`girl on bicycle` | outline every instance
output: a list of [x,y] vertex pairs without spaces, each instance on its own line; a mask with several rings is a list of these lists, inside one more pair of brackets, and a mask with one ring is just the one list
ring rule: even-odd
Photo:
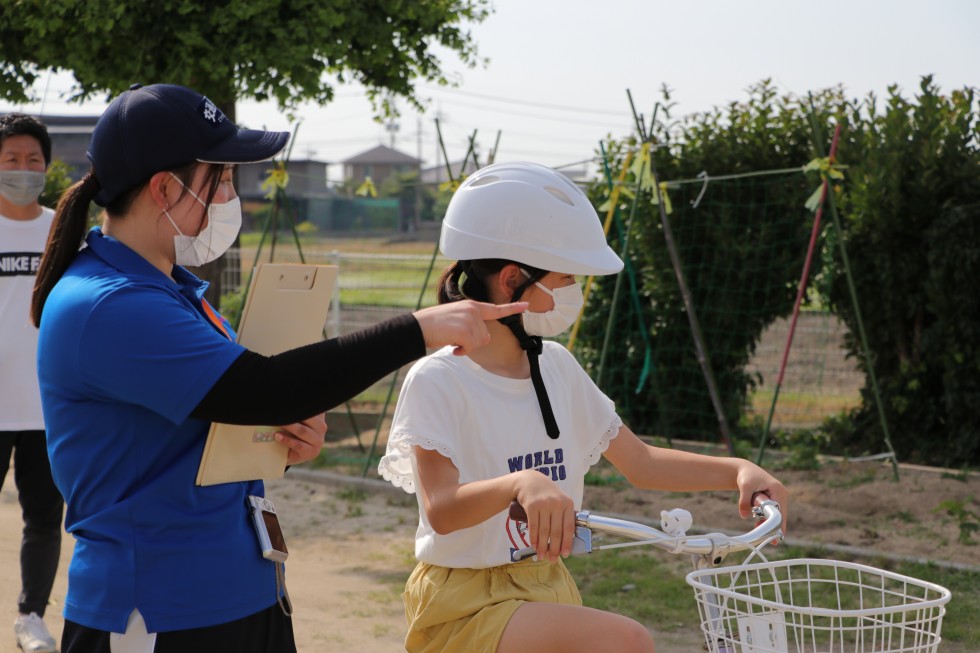
[[[600,391],[565,347],[541,338],[559,335],[574,323],[582,306],[582,292],[574,275],[604,275],[621,271],[623,263],[607,245],[597,214],[584,193],[563,175],[535,163],[492,164],[467,178],[452,198],[443,223],[439,248],[456,261],[439,280],[439,303],[444,304],[470,299],[497,304],[526,300],[529,309],[517,318],[487,321],[491,344],[464,357],[443,348],[416,363],[404,381],[379,473],[393,484],[417,495],[421,515],[415,543],[418,563],[403,593],[409,627],[405,648],[410,652],[484,651],[488,653],[599,651],[614,643],[616,651],[654,651],[649,630],[630,618],[581,606],[580,594],[561,560],[571,553],[575,513],[581,508],[586,471],[604,455],[635,487],[670,491],[738,490],[740,515],[748,517],[752,495],[764,492],[786,509],[788,495],[781,482],[747,460],[699,455],[645,445],[617,416],[613,402]],[[508,506],[516,499],[528,512],[527,526],[509,519]],[[530,545],[538,559],[512,563],[512,553]]]

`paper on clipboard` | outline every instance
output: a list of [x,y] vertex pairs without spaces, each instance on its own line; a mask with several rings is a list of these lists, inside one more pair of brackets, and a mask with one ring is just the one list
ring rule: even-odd
[[[339,271],[335,265],[275,264],[260,264],[253,275],[238,331],[238,342],[253,352],[268,356],[320,341]],[[202,486],[249,480],[281,478],[287,463],[288,448],[273,439],[274,427],[248,426],[213,423],[210,429],[195,484]]]

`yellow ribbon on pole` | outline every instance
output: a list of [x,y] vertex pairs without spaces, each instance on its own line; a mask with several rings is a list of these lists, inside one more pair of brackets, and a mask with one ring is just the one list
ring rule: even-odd
[[369,195],[372,197],[377,197],[377,191],[375,186],[371,177],[367,176],[362,184],[356,189],[355,194],[359,196],[365,196]]
[[[624,186],[625,177],[633,157],[633,151],[628,151],[620,172],[619,178],[611,191],[609,200],[602,205],[607,209],[603,227],[604,234],[608,236],[621,192]],[[574,324],[567,345],[567,350],[572,351],[581,323],[582,313],[581,310]],[[583,293],[584,298],[583,305],[583,310],[588,300],[595,275],[589,275],[585,281]]]
[[289,182],[289,176],[286,168],[285,161],[276,161],[273,168],[269,170],[266,178],[260,186],[261,190],[266,191],[264,198],[273,200],[280,189],[285,190]]
[[439,191],[448,191],[454,194],[461,184],[461,180],[450,179],[452,180],[445,181],[439,184]]
[[844,179],[844,177],[841,166],[837,166],[829,157],[816,158],[812,160],[803,167],[804,172],[818,171],[821,177],[821,183],[808,198],[805,203],[805,208],[815,213],[818,209],[821,201],[823,186],[825,179],[830,185],[832,179],[839,181]]

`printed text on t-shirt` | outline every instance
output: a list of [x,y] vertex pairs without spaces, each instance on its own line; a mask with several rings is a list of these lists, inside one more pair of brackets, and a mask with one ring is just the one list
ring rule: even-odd
[[535,469],[556,481],[566,479],[566,470],[563,463],[564,455],[561,447],[554,450],[543,450],[508,458],[510,473],[527,469]]
[[0,276],[35,276],[39,267],[42,254],[37,252],[4,252],[0,254]]

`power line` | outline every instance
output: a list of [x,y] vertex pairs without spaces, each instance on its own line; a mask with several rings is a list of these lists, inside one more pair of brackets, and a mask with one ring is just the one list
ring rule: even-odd
[[544,109],[564,111],[621,117],[625,118],[628,117],[625,111],[615,111],[599,109],[571,107],[562,105],[557,105],[503,97],[477,93],[454,89],[439,87],[424,87],[431,91],[441,92],[466,96],[481,99]]
[[[579,157],[583,156],[582,150],[588,148],[580,148],[576,151],[572,152],[568,151],[557,151],[546,147],[538,148],[525,148],[517,147],[519,148],[508,147],[501,145],[498,153],[504,154],[508,153],[512,154],[535,155],[554,157]],[[595,145],[598,147],[598,140]]]
[[[558,138],[563,143],[575,142],[576,143],[595,143],[599,141],[594,137],[586,135],[581,135],[576,132],[569,134],[562,134],[559,136],[544,134],[541,132],[534,132],[518,130],[513,130],[509,128],[500,129],[502,135],[501,142],[509,141],[513,142],[515,136],[523,142],[532,141],[539,141],[549,143],[554,143]],[[480,129],[475,125],[471,125],[467,127],[457,124],[452,126],[461,129],[469,135],[475,129],[479,129],[480,134],[484,133],[484,129]],[[492,129],[492,137],[496,138],[497,129]],[[624,131],[628,131],[628,127],[624,127]],[[486,133],[490,133],[488,129]]]
[[[501,113],[539,120],[545,120],[551,122],[556,122],[601,127],[607,129],[622,129],[624,124],[619,124],[614,127],[612,123],[600,123],[600,122],[561,117],[540,115],[505,109],[495,108],[490,108],[483,105],[471,104],[452,99],[443,101],[462,107],[484,110],[493,113]],[[624,114],[623,119],[625,124],[627,124],[627,118]]]
[[366,143],[382,144],[383,136],[373,135],[361,137],[344,139],[326,139],[314,138],[308,139],[304,138],[300,138],[298,142],[306,146],[315,145],[340,145]]

